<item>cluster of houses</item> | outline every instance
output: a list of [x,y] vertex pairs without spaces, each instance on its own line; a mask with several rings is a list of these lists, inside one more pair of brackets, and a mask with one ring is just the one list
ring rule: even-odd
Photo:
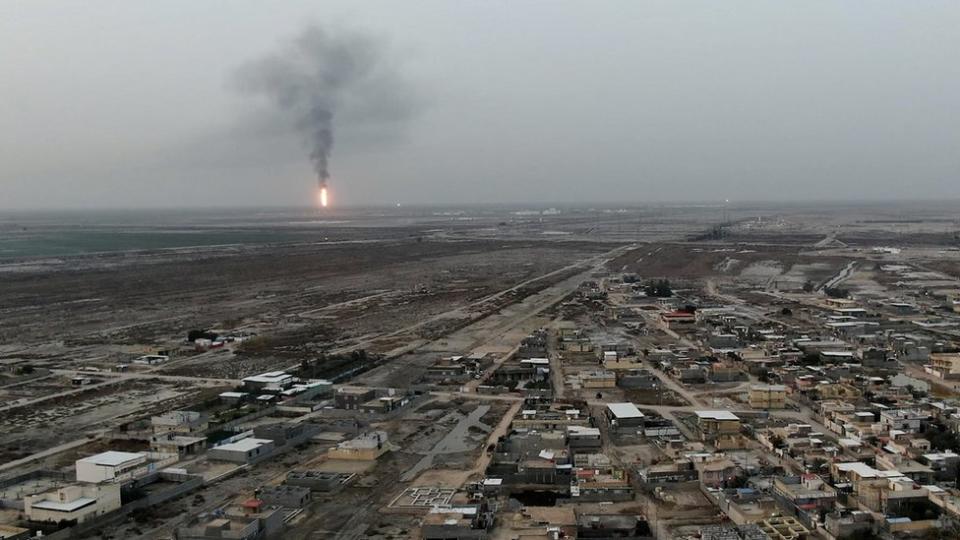
[[[565,379],[569,389],[663,390],[667,378],[695,393],[727,389],[722,410],[693,407],[675,411],[676,423],[639,404],[637,425],[623,429],[618,414],[634,404],[612,404],[603,418],[593,419],[583,428],[572,427],[563,438],[541,425],[528,434],[519,429],[499,445],[505,474],[574,486],[577,476],[549,471],[538,454],[524,450],[530,443],[567,465],[577,465],[574,432],[604,424],[603,437],[618,445],[622,430],[657,445],[666,456],[624,472],[644,486],[665,486],[679,482],[696,482],[733,524],[703,529],[700,538],[750,538],[801,539],[818,535],[837,539],[857,534],[926,534],[960,522],[960,492],[958,484],[960,414],[953,390],[960,379],[960,319],[933,305],[883,299],[834,299],[810,294],[806,300],[771,300],[768,306],[715,305],[696,297],[646,298],[634,287],[607,287],[601,280],[581,292],[581,297],[600,306],[606,326],[646,313],[645,325],[658,325],[674,339],[642,351],[610,352],[581,328],[560,327],[557,344],[567,367],[569,357],[582,356],[595,365]],[[582,406],[565,418],[549,407],[529,418],[561,419],[576,426]]]
[[[407,394],[384,388],[334,387],[328,380],[302,380],[282,370],[246,377],[239,388],[197,405],[197,410],[175,410],[131,422],[105,435],[103,441],[116,448],[78,459],[71,470],[28,469],[0,480],[6,488],[0,496],[0,506],[21,509],[20,526],[3,524],[4,538],[33,538],[36,531],[42,531],[47,538],[68,538],[113,521],[116,517],[153,506],[200,488],[229,471],[239,470],[272,459],[303,445],[321,443],[327,447],[326,454],[329,460],[374,461],[393,449],[384,430],[362,430],[359,419],[348,428],[334,427],[347,435],[339,440],[317,439],[318,434],[326,428],[324,423],[286,419],[321,409],[354,411],[375,417],[402,407],[411,399]],[[354,475],[305,469],[293,471],[282,486],[265,486],[242,503],[223,508],[178,530],[178,538],[268,538],[282,530],[286,510],[307,505],[313,492],[334,492],[348,483]]]

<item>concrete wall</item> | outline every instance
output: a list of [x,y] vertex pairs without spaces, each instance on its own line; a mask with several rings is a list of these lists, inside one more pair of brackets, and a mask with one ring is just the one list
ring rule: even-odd
[[256,449],[245,451],[226,449],[220,447],[210,449],[207,453],[208,459],[218,460],[244,464],[249,464],[256,463],[265,459],[273,454],[274,447],[272,443],[267,443]]
[[276,410],[276,406],[269,406],[244,416],[222,424],[215,424],[211,423],[210,428],[213,429],[228,431],[235,427],[259,418],[273,414]]
[[310,488],[293,486],[266,486],[261,490],[260,499],[265,503],[271,505],[276,505],[291,508],[301,508],[307,505],[311,500],[311,492]]
[[[152,493],[148,496],[132,502],[114,511],[102,515],[75,526],[44,535],[45,540],[68,540],[84,533],[123,519],[130,513],[138,509],[158,505],[202,487],[203,483],[203,477],[198,475],[186,475],[189,479],[165,490]],[[167,473],[156,473],[151,477],[167,479]]]
[[116,484],[101,484],[96,486],[84,485],[66,486],[60,490],[74,491],[77,496],[90,497],[95,497],[95,503],[70,512],[56,511],[33,506],[48,500],[40,495],[27,497],[24,502],[24,512],[29,520],[41,522],[51,522],[55,523],[65,520],[76,520],[79,524],[111,512],[120,508],[120,486]]
[[[57,480],[65,483],[73,480],[72,475],[60,471],[36,469],[30,471],[11,476],[0,480],[0,490],[38,478],[48,478]],[[15,498],[13,499],[0,499],[0,508],[14,508],[20,510],[24,508],[23,498]]]

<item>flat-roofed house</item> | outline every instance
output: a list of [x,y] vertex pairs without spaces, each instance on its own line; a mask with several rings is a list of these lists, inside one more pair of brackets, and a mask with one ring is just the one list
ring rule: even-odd
[[294,380],[293,376],[283,371],[274,371],[244,378],[242,381],[245,388],[253,392],[281,392],[289,387],[293,384]]
[[91,483],[109,482],[131,478],[139,470],[147,470],[147,455],[142,453],[136,453],[113,451],[109,451],[80,459],[75,462],[77,481]]
[[102,483],[100,484],[81,484],[71,485],[36,495],[28,496],[24,499],[24,513],[30,521],[47,522],[76,521],[78,524],[120,508],[121,504],[120,489],[120,483]]
[[941,378],[946,379],[960,379],[960,353],[936,353],[929,355],[931,364],[930,371]]
[[634,427],[643,428],[645,415],[632,403],[625,402],[623,403],[612,403],[608,404],[605,413],[609,423],[613,426],[622,427]]
[[749,395],[749,403],[752,408],[761,409],[782,409],[786,407],[787,386],[783,385],[755,384],[750,386]]
[[253,437],[248,437],[237,441],[221,445],[210,449],[207,453],[208,459],[215,460],[226,461],[245,464],[255,463],[264,459],[270,455],[274,448],[274,441],[267,439],[261,439]]
[[702,440],[713,444],[719,448],[734,448],[739,446],[740,440],[741,421],[736,415],[729,411],[721,410],[701,410],[695,412],[698,422],[697,426]]

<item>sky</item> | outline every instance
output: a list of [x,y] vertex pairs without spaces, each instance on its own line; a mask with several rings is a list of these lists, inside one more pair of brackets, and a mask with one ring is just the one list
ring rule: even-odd
[[348,112],[334,116],[334,144],[330,160],[332,199],[342,205],[611,202],[928,199],[960,198],[960,3],[953,1],[612,1],[339,1],[34,0],[0,2],[0,209],[312,205],[316,181],[302,136],[267,101],[237,90],[236,72],[250,62],[282,50],[308,26],[368,36],[411,105],[402,122],[376,122]]

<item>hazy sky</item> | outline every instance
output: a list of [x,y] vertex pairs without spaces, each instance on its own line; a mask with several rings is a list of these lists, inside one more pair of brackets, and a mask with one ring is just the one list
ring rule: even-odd
[[265,104],[237,92],[231,80],[239,65],[274,51],[310,23],[372,34],[388,46],[386,60],[415,90],[418,110],[402,131],[335,118],[336,140],[330,165],[334,200],[348,204],[545,201],[621,201],[960,197],[960,1],[944,1],[574,1],[207,1],[185,0],[11,1],[0,2],[0,207],[278,205],[310,204],[315,183],[301,138],[271,117]]

